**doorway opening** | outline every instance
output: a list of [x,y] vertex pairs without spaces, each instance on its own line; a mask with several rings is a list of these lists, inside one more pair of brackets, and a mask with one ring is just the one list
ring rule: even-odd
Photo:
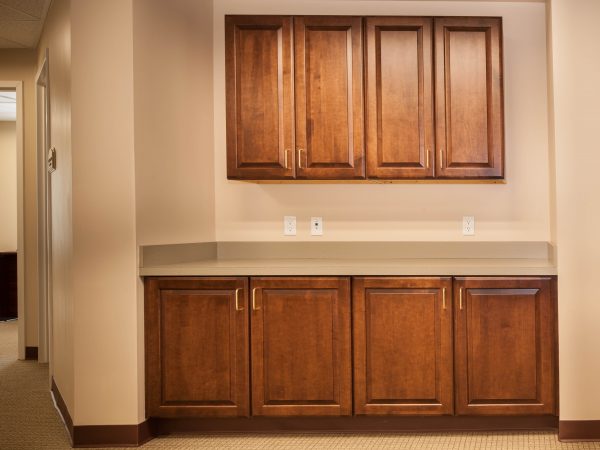
[[23,136],[22,81],[0,81],[0,267],[0,320],[11,320],[18,319],[18,359],[25,359],[25,320],[24,287],[24,238],[23,215]]

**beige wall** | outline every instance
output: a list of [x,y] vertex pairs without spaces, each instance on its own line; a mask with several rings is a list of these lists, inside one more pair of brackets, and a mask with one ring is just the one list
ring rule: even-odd
[[17,252],[17,159],[16,136],[16,122],[12,121],[0,121],[0,252]]
[[74,413],[73,321],[72,264],[72,162],[71,139],[71,45],[70,0],[54,0],[50,8],[38,48],[38,70],[41,66],[47,48],[49,52],[50,144],[57,149],[57,170],[51,175],[52,233],[52,307],[49,314],[53,330],[50,345],[51,353],[50,371],[72,416]]
[[[550,234],[545,15],[545,3],[402,1],[361,1],[221,0],[215,3],[214,16],[215,182],[217,239],[225,241],[242,240],[401,240],[405,241],[484,240],[550,240]],[[224,14],[245,14],[468,15],[496,15],[504,18],[506,153],[506,185],[456,184],[431,185],[409,184],[384,185],[328,184],[296,185],[262,185],[226,180],[224,54]],[[298,237],[282,237],[282,219],[284,215],[296,215],[298,219]],[[311,216],[324,216],[325,235],[321,238],[310,237],[308,222]],[[464,238],[461,233],[462,215],[474,215],[476,219],[476,233],[475,237]]]
[[150,244],[213,241],[215,237],[214,220],[214,175],[212,50],[212,2],[193,0],[134,0],[134,33],[135,155],[136,173],[137,239],[140,245]]
[[600,182],[596,169],[600,163],[600,147],[597,140],[600,117],[600,92],[598,85],[600,74],[600,29],[597,24],[600,14],[600,3],[596,0],[553,0],[551,9],[555,130],[557,221],[559,288],[560,414],[562,420],[600,420],[600,388],[598,384],[600,377],[600,359],[598,349],[600,334],[598,323],[600,304],[596,280],[600,263],[600,240],[597,235],[600,224],[600,207],[598,201]]
[[25,287],[24,292],[26,321],[25,322],[25,346],[38,346],[38,296],[37,273],[37,224],[36,145],[35,114],[35,87],[34,83],[36,54],[35,50],[17,49],[0,49],[0,81],[23,81],[23,125],[24,129],[23,144],[24,169],[23,184],[24,218],[24,225]]
[[138,364],[138,326],[135,194],[133,95],[133,45],[132,0],[88,0],[71,2],[71,80],[73,184],[73,264],[74,370],[75,376],[74,425],[115,424],[133,424],[138,422],[138,374],[141,369]]

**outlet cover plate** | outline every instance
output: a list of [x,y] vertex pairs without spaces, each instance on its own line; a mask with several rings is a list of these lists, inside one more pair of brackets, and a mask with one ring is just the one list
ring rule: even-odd
[[475,234],[475,221],[474,216],[463,216],[463,226],[462,228],[464,237],[465,236],[471,236]]
[[296,221],[296,216],[284,216],[283,225],[283,234],[286,236],[294,236],[297,234]]
[[322,236],[323,234],[323,218],[321,217],[311,217],[311,235],[316,236]]

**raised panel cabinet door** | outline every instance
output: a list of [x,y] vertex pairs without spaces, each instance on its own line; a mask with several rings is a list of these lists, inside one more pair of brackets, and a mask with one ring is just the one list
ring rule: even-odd
[[336,278],[309,277],[305,278],[251,278],[252,299],[251,330],[252,414],[260,416],[350,415],[352,411],[351,396],[350,278]]
[[359,179],[365,176],[364,143],[362,36],[362,19],[358,17],[305,16],[294,18],[295,74],[297,178],[320,179]]
[[458,307],[455,307],[456,413],[463,415],[514,415],[555,414],[556,368],[555,326],[556,316],[554,281],[550,278],[456,278],[454,286]]
[[479,18],[435,18],[436,123],[437,177],[448,178],[502,178],[504,174],[504,132],[502,34],[502,18]]
[[431,178],[434,174],[434,149],[432,62],[432,18],[412,17],[367,17],[365,21],[366,38],[367,172],[367,178],[395,179],[402,178]]
[[146,398],[146,416],[151,417],[221,417],[249,415],[248,278],[159,278],[146,278],[145,285]]
[[353,281],[353,338],[354,360],[354,412],[360,415],[434,415],[453,414],[452,278],[411,278],[355,277]]
[[294,149],[292,17],[287,16],[225,16],[226,64],[227,153],[227,171],[229,179],[279,179],[294,178]]

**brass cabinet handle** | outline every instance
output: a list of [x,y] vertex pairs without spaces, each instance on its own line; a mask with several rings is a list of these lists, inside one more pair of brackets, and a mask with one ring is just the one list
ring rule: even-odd
[[302,168],[301,162],[302,160],[302,152],[305,150],[302,148],[298,148],[298,168]]
[[290,149],[285,149],[284,154],[284,163],[285,169],[289,169],[290,168],[288,162],[288,152],[290,152]]
[[443,310],[446,310],[446,289],[445,286],[442,290],[442,296],[443,306]]
[[443,149],[441,148],[439,149],[440,161],[440,168],[443,168]]
[[235,307],[236,311],[240,311],[244,310],[244,307],[239,308],[239,292],[243,289],[241,288],[237,288],[235,291]]
[[430,151],[428,148],[426,151],[426,168],[429,169],[430,165]]
[[459,309],[462,310],[463,308],[463,303],[462,298],[463,288],[460,288],[459,291]]
[[256,311],[261,309],[256,306],[256,290],[259,288],[255,287],[252,291],[252,308],[255,312]]

